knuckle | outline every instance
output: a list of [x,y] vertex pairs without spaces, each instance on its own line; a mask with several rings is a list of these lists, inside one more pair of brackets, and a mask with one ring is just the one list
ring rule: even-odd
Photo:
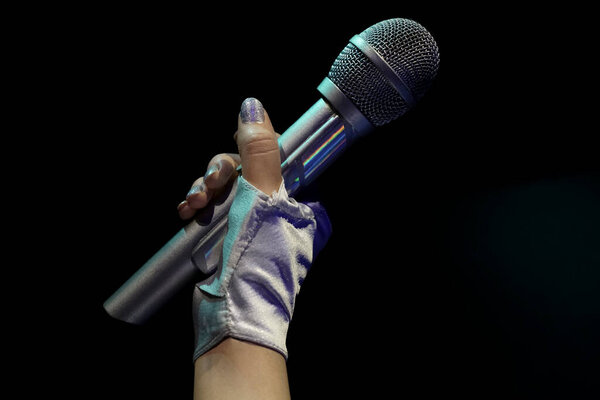
[[278,146],[276,138],[273,132],[267,129],[254,127],[250,129],[239,130],[237,139],[240,150],[244,150],[245,152],[254,154],[259,153],[264,153],[278,150]]

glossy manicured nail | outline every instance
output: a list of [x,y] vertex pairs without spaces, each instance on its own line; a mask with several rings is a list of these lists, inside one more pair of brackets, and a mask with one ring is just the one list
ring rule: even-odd
[[187,194],[186,198],[187,198],[197,193],[204,192],[205,190],[205,186],[203,182],[199,184],[192,186],[192,187]]
[[260,101],[255,98],[247,98],[242,104],[240,114],[242,123],[264,123],[264,110],[263,106]]
[[187,200],[185,200],[180,203],[179,203],[177,207],[177,211],[179,211],[183,209],[188,204]]
[[221,166],[220,163],[216,163],[209,167],[204,176],[204,181],[206,181],[209,177],[215,173],[220,170]]

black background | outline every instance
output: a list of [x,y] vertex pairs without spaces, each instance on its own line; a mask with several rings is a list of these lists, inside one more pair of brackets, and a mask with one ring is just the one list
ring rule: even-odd
[[144,326],[131,326],[107,317],[101,304],[182,226],[175,209],[215,153],[236,151],[232,137],[241,101],[250,95],[263,101],[277,131],[282,132],[319,98],[316,88],[349,38],[383,19],[402,17],[416,20],[428,29],[440,46],[440,73],[426,96],[409,113],[357,143],[321,177],[313,188],[329,211],[335,233],[304,282],[288,337],[290,384],[293,398],[422,398],[437,394],[485,398],[497,396],[590,398],[598,395],[600,370],[600,167],[597,159],[596,126],[591,123],[595,72],[587,11],[574,7],[525,11],[509,4],[474,7],[371,3],[363,5],[239,3],[190,9],[177,6],[90,6],[36,13],[45,22],[32,41],[33,47],[32,101],[46,110],[40,122],[50,134],[36,144],[42,153],[52,144],[52,161],[37,172],[49,179],[56,205],[35,216],[52,228],[43,235],[45,264],[36,280],[42,287],[33,298],[33,339],[21,347],[32,351],[26,372],[46,392],[87,398],[91,395],[119,399],[191,399],[193,384],[191,302],[192,284]]

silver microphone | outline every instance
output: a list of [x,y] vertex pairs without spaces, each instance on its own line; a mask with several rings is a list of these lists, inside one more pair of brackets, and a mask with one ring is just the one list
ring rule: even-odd
[[[402,116],[424,95],[436,76],[439,63],[438,45],[428,31],[415,21],[399,18],[379,22],[352,38],[333,63],[328,75],[317,88],[322,97],[278,138],[282,164],[282,174],[288,194],[292,197],[315,179],[358,138]],[[206,207],[198,212],[193,221],[183,228],[118,289],[104,304],[104,308],[112,317],[134,324],[144,323],[178,291],[198,278],[199,273],[211,274],[220,263],[221,247],[227,228],[227,215],[235,194],[237,181],[232,179],[225,190]]]

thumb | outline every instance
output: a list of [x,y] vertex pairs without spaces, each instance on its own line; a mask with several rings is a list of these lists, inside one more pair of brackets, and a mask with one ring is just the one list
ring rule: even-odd
[[242,174],[246,180],[258,189],[269,195],[279,189],[282,180],[280,155],[277,138],[268,115],[260,101],[254,98],[247,98],[242,104],[238,120],[238,129],[233,137],[237,143],[242,165]]

